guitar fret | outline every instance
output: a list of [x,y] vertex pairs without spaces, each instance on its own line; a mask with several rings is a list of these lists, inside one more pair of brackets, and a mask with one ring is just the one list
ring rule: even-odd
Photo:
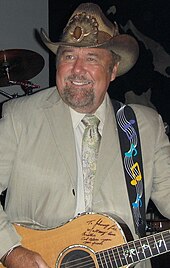
[[157,240],[156,239],[156,235],[154,235],[154,246],[155,246],[157,250],[157,254],[159,254],[160,253]]
[[137,241],[132,241],[135,249],[136,251],[136,256],[137,262],[140,260],[138,248],[136,243],[135,242]]
[[124,260],[127,262],[124,264],[132,264],[133,262],[132,256],[130,250],[129,245],[127,244],[123,244],[125,245],[122,245],[123,250]]
[[104,267],[112,268],[111,263],[108,261],[107,256],[108,258],[107,251],[103,251],[102,253],[103,257],[102,257],[104,265]]
[[167,251],[167,249],[163,235],[159,234],[156,236],[157,245],[158,243],[159,253],[163,253]]
[[128,264],[127,260],[126,259],[127,252],[126,251],[123,246],[125,245],[121,245],[120,247],[119,245],[119,249],[120,257],[122,262],[122,266],[124,266]]
[[121,266],[127,264],[127,262],[125,262],[124,256],[121,249],[121,253],[122,254],[121,256],[119,251],[118,253],[118,248],[116,247],[114,248],[112,248],[107,251],[108,252],[109,260],[110,261],[112,265],[111,267],[116,267],[114,268],[123,267]]
[[159,234],[159,233],[155,235],[155,239],[157,246],[158,249],[160,254],[161,254],[167,251],[167,247],[166,242],[164,238],[163,234]]
[[[108,259],[108,263],[106,263],[110,265],[107,267],[116,268],[118,267],[115,261],[114,254],[113,256],[112,249],[109,249],[108,251],[107,249],[105,253],[107,253]],[[99,266],[100,268],[100,265]]]
[[[104,252],[98,252],[100,253],[96,253],[96,256],[99,268],[103,268],[107,267],[112,268],[116,268],[118,267],[115,262],[115,261],[110,258],[109,253],[108,256],[109,258],[108,259],[110,260],[106,261],[106,256],[104,256]],[[104,262],[103,260],[103,256],[102,258],[101,253],[104,257]],[[106,263],[107,266],[105,266]],[[104,263],[105,261],[105,264]]]
[[133,257],[134,264],[135,263],[139,261],[139,259],[138,252],[136,248],[136,246],[134,242],[135,241],[132,241],[127,244],[129,244],[130,252]]
[[112,251],[112,256],[114,257],[114,261],[116,266],[115,265],[116,268],[121,267],[118,262],[118,258],[116,258],[117,254],[117,252],[116,248],[113,248]]
[[130,253],[131,262],[129,264],[137,262],[135,260],[135,255],[132,253],[134,253],[134,248],[132,249],[131,247],[130,249],[131,242],[130,242],[126,245],[128,245],[129,255]]
[[118,264],[119,266],[117,267],[122,267],[124,265],[123,262],[122,255],[122,251],[120,246],[117,247],[117,252]]
[[168,230],[162,233],[162,234],[164,238],[164,242],[165,240],[167,250],[170,250],[170,230]]
[[[109,262],[111,265],[111,267],[117,267],[115,265],[115,261],[113,264],[113,260],[111,259],[112,253],[112,249],[108,249],[110,250],[107,250]],[[114,264],[114,266],[112,265]]]
[[96,253],[97,263],[98,261],[99,268],[103,268],[103,264],[102,260],[101,255],[100,253]]
[[144,258],[146,259],[151,257],[152,255],[152,254],[148,238],[146,237],[141,239],[142,249],[144,254]]
[[109,257],[109,262],[111,265],[111,267],[113,267],[117,268],[118,267],[115,261],[116,259],[114,254],[113,253],[113,249],[109,249],[108,251],[107,249],[108,259]]
[[153,256],[159,255],[158,254],[159,252],[157,246],[155,242],[154,236],[152,235],[153,236],[148,236],[148,242],[149,242],[152,255]]
[[104,266],[106,265],[105,258],[103,258],[103,252],[100,253],[101,264],[102,262],[102,267],[106,267]]
[[134,241],[134,242],[136,249],[139,260],[144,260],[145,259],[145,255],[143,251],[142,245],[140,240],[138,240]]
[[106,265],[107,266],[103,266],[106,267],[111,268],[111,266],[107,259],[107,254],[106,253],[108,252],[103,252],[103,255],[104,261]]
[[146,257],[146,249],[148,249],[148,245],[147,247],[145,240],[146,242],[146,238],[141,238],[140,241],[141,246],[143,254],[143,259],[146,259],[147,255]]
[[148,236],[147,238],[146,236],[147,242],[149,246],[147,250],[147,255],[148,259],[150,257],[152,257],[152,253],[151,246],[149,240]]

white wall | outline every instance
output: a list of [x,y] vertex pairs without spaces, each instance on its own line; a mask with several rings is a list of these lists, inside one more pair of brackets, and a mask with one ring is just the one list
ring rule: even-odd
[[[45,63],[44,67],[41,72],[29,81],[40,86],[39,90],[48,87],[49,83],[49,64],[48,53],[38,42],[35,37],[35,30],[39,31],[42,26],[48,32],[48,0],[0,0],[0,54],[2,50],[15,49],[23,49],[32,50],[36,52],[41,55],[45,59]],[[18,95],[23,95],[24,93],[20,86],[14,85],[16,86],[1,86],[0,90],[8,93],[11,95],[18,93]],[[9,99],[0,94],[0,95],[0,102]]]

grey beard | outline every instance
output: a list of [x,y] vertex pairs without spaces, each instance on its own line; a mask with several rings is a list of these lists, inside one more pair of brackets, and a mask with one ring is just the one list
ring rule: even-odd
[[[77,108],[81,108],[90,107],[93,105],[94,99],[94,90],[95,89],[91,88],[87,90],[86,88],[77,89],[71,88],[73,87],[68,87],[66,86],[60,94],[64,102],[74,109]],[[78,98],[76,97],[79,96],[81,95],[81,100],[79,100],[79,97]]]

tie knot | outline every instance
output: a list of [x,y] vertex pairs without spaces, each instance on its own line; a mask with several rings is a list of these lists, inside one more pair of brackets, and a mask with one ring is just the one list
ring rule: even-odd
[[85,127],[90,126],[98,126],[100,121],[95,115],[85,115],[83,119],[82,120],[82,121],[85,126]]

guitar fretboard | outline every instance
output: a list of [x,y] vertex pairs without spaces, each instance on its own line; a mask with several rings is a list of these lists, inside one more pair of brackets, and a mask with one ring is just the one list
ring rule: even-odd
[[101,251],[96,253],[96,257],[100,268],[106,267],[111,268],[116,268],[131,264],[137,263],[137,262],[151,258],[167,252],[170,251],[170,230],[168,230],[163,232],[152,235],[133,241],[127,243],[107,250]]

